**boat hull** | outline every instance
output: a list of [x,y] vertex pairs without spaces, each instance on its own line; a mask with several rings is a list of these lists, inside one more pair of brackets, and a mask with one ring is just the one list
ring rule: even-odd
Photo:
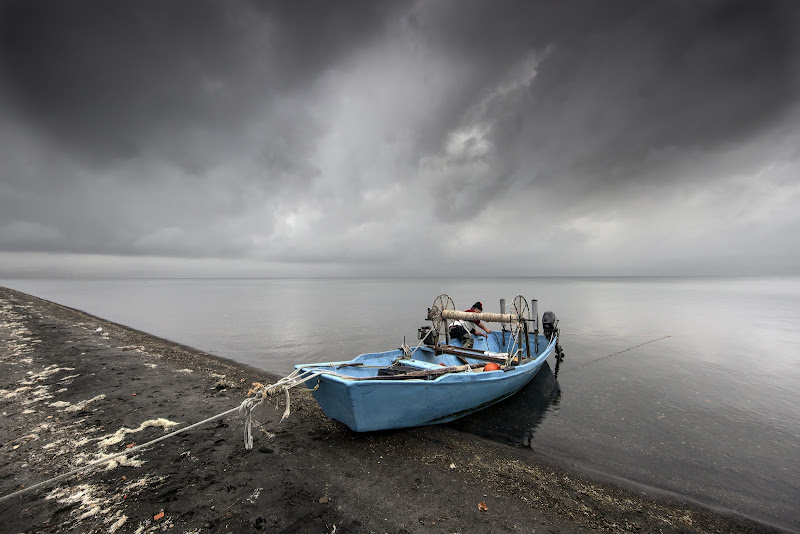
[[[376,379],[358,375],[376,367],[387,366],[403,354],[401,350],[363,355],[349,362],[335,362],[297,366],[304,370],[335,369],[337,373],[347,372],[358,379],[333,375],[320,375],[308,385],[321,408],[328,417],[342,422],[354,431],[361,432],[403,428],[445,423],[485,408],[512,395],[521,389],[532,379],[555,348],[556,339],[548,343],[544,340],[542,352],[535,357],[525,360],[523,364],[501,370],[484,372],[478,371],[453,372],[433,377],[396,380]],[[428,348],[426,360],[403,360],[439,370]]]

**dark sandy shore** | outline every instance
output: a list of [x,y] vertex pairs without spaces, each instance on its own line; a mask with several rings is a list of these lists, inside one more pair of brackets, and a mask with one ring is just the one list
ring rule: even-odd
[[[778,532],[771,528],[736,516],[724,515],[692,504],[595,479],[531,451],[502,445],[443,426],[357,435],[340,424],[327,420],[308,393],[293,393],[291,417],[279,424],[284,400],[260,406],[254,413],[255,448],[247,452],[242,441],[243,421],[234,415],[185,432],[100,468],[0,502],[0,532],[230,532],[379,533],[586,532]],[[253,381],[274,381],[277,377],[71,309],[0,287],[0,497],[117,452],[238,406]]]

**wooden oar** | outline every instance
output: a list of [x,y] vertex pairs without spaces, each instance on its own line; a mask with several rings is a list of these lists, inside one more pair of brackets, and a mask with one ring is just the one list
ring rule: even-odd
[[361,380],[393,380],[416,379],[440,376],[446,374],[450,373],[466,371],[469,369],[474,369],[485,366],[482,364],[471,364],[469,365],[443,367],[439,369],[434,369],[415,371],[407,373],[395,375],[388,375],[361,377],[353,377],[352,380],[360,381]]

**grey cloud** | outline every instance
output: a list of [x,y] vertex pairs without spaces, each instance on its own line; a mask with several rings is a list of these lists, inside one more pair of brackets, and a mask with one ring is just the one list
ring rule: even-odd
[[[785,162],[791,170],[797,158],[799,5],[791,2],[708,1],[666,2],[615,1],[225,2],[188,1],[52,2],[29,1],[0,3],[0,109],[8,119],[0,125],[0,250],[102,256],[195,258],[188,263],[217,259],[291,264],[305,269],[415,274],[405,251],[425,250],[427,274],[456,271],[475,274],[500,268],[486,253],[474,258],[476,245],[515,253],[506,274],[528,274],[545,252],[569,275],[582,263],[605,274],[633,263],[651,271],[727,264],[725,249],[739,237],[757,243],[760,257],[796,267],[797,257],[779,251],[769,232],[792,232],[798,224],[785,206],[775,210],[782,220],[756,219],[749,231],[716,223],[735,216],[716,204],[738,203],[747,192],[730,190],[733,176],[754,174],[771,163]],[[678,259],[664,256],[651,239],[666,239],[661,199],[675,206]],[[755,197],[743,211],[794,193],[791,171],[770,177],[768,194]]]
[[230,17],[222,3],[208,3],[198,10],[186,9],[186,3],[117,3],[59,2],[7,2],[2,14],[2,63],[4,79],[21,112],[34,120],[44,133],[99,160],[134,157],[142,151],[150,134],[164,128],[180,133],[203,118],[203,122],[214,122],[220,127],[245,112],[242,96],[255,88],[227,83],[236,76],[242,62],[233,60],[247,45],[240,33],[245,22]]
[[301,89],[340,55],[347,53],[379,30],[384,4],[263,2],[161,1],[112,2],[79,0],[72,2],[4,1],[0,18],[0,64],[3,80],[19,111],[36,123],[41,132],[96,162],[132,158],[149,151],[178,158],[195,165],[209,165],[202,150],[193,149],[183,137],[203,128],[224,135],[236,134],[248,117],[275,96]]
[[[463,10],[444,37],[454,54],[462,49],[475,54],[475,85],[487,92],[486,80],[496,84],[508,67],[534,49],[542,58],[531,81],[491,100],[485,108],[469,114],[470,106],[459,105],[462,115],[445,123],[447,131],[474,120],[492,125],[487,138],[495,148],[494,161],[479,183],[491,182],[499,193],[515,183],[547,188],[557,182],[584,192],[615,193],[617,184],[646,180],[660,164],[659,153],[670,152],[669,165],[698,150],[714,151],[746,139],[781,122],[798,102],[798,28],[800,7],[790,2],[740,2],[595,2],[529,3],[519,9],[502,10],[503,3],[473,3]],[[486,199],[484,187],[475,188],[475,202]],[[466,190],[473,190],[468,179],[461,183]],[[481,95],[473,95],[471,102],[473,108]]]

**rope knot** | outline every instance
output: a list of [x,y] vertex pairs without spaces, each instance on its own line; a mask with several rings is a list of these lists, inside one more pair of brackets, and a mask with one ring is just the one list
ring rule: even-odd
[[252,449],[253,444],[252,427],[252,410],[259,405],[266,399],[277,395],[282,392],[286,395],[286,408],[280,420],[280,423],[290,415],[290,408],[291,402],[289,389],[314,378],[320,374],[320,371],[313,372],[303,371],[299,368],[293,372],[275,383],[266,385],[257,382],[253,383],[253,387],[247,393],[248,397],[242,402],[239,408],[239,414],[245,418],[244,435],[245,446],[248,450]]
[[247,397],[241,404],[239,408],[239,415],[245,418],[244,431],[244,442],[246,450],[252,450],[253,446],[252,425],[252,410],[257,406],[263,402],[263,398]]
[[287,386],[279,386],[276,384],[266,387],[262,393],[262,396],[265,398],[271,397],[276,395],[282,391],[288,391]]

